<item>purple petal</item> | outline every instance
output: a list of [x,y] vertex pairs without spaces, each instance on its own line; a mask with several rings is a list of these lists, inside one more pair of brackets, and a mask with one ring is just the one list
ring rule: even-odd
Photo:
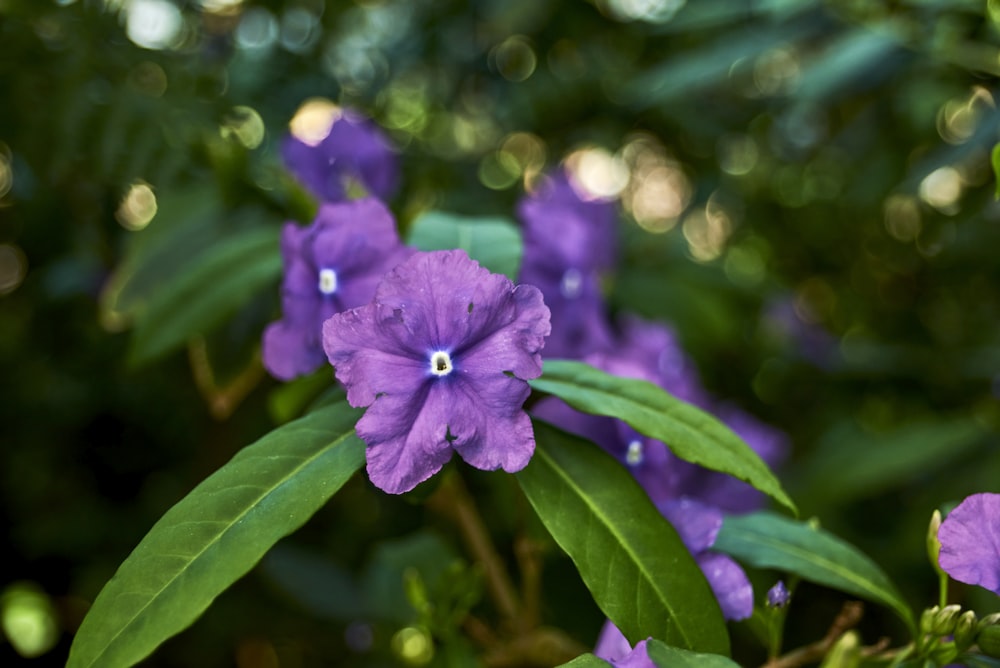
[[939,563],[942,569],[956,581],[980,586],[1000,596],[1000,494],[982,493],[969,496],[951,511],[942,523],[938,531],[938,538],[941,544]]
[[268,372],[276,378],[287,381],[316,370],[323,364],[323,352],[315,343],[308,340],[308,329],[301,327],[297,327],[284,321],[270,323],[263,333],[262,356],[264,365]]
[[649,658],[646,646],[647,640],[640,641],[633,649],[622,633],[609,619],[603,626],[594,651],[595,656],[610,662],[615,668],[655,668],[655,664]]
[[735,621],[745,619],[751,616],[753,611],[753,589],[745,573],[739,565],[726,555],[709,552],[704,552],[695,557],[719,603],[725,619]]
[[681,498],[658,506],[661,512],[671,523],[677,531],[688,550],[696,554],[705,550],[713,545],[723,522],[722,513],[717,509],[703,504],[688,498]]

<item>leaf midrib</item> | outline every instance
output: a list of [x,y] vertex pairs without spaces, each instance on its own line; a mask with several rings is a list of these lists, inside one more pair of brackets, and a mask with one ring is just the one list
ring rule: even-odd
[[125,631],[132,626],[142,613],[152,605],[194,562],[212,546],[218,543],[221,538],[256,507],[260,504],[261,500],[273,493],[287,482],[294,475],[310,464],[331,448],[335,447],[352,436],[353,430],[338,437],[321,448],[313,455],[303,460],[301,464],[281,478],[279,482],[271,487],[257,498],[254,503],[250,505],[230,522],[227,529],[220,532],[197,553],[192,556],[184,567],[180,569],[161,587],[156,591],[155,595],[148,597],[148,601],[133,614],[105,644],[100,653],[95,656],[87,665],[94,666],[101,660]]
[[[614,529],[614,524],[608,521],[604,513],[600,512],[598,507],[593,505],[572,478],[565,474],[563,470],[551,456],[540,447],[536,452],[535,457],[541,455],[560,478],[564,480],[569,488],[589,507],[594,511],[594,515],[601,519],[608,532],[617,539],[617,545],[632,558],[637,570],[646,577],[649,588],[655,592],[658,598],[670,612],[675,621],[677,616],[675,611],[659,590],[653,583],[655,582],[650,573],[644,569],[642,563],[634,552],[627,547],[628,543],[621,540],[623,536]],[[691,639],[686,631],[686,626],[679,624],[675,624],[678,629],[690,647],[694,646]]]

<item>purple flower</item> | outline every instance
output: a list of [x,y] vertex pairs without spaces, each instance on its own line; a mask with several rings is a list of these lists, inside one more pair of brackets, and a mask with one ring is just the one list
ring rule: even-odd
[[381,277],[413,251],[401,245],[391,213],[380,201],[371,198],[321,206],[314,223],[306,228],[288,222],[282,230],[281,246],[284,263],[282,294],[283,318],[267,327],[264,333],[262,354],[265,367],[275,377],[286,380],[315,371],[325,362],[320,335],[322,323],[334,313],[366,303],[370,300]]
[[641,641],[633,648],[617,626],[608,619],[604,625],[599,636],[594,652],[596,656],[609,662],[616,668],[655,668],[655,665],[649,657],[646,648],[646,640]]
[[775,608],[783,607],[788,604],[790,598],[790,594],[782,580],[778,580],[774,586],[767,591],[766,598],[766,603],[768,607]]
[[518,471],[526,465],[534,451],[533,428],[521,406],[531,390],[525,380],[541,375],[540,351],[549,332],[549,312],[538,289],[528,285],[516,286],[504,276],[490,273],[458,250],[418,253],[386,275],[378,287],[371,303],[333,316],[323,325],[323,346],[339,380],[346,386],[349,404],[369,407],[355,429],[367,445],[367,468],[371,482],[388,493],[404,493],[434,474],[451,458],[453,448],[468,463],[480,469]]
[[352,186],[361,186],[368,194],[387,200],[394,192],[398,181],[398,167],[395,152],[382,132],[371,121],[350,110],[342,110],[331,126],[328,135],[317,144],[310,144],[294,136],[288,136],[282,147],[282,156],[290,171],[321,201],[335,202],[347,200]]
[[951,511],[941,524],[937,534],[941,545],[939,564],[946,573],[957,581],[980,586],[1000,596],[1000,494],[980,493],[969,496]]
[[615,254],[615,210],[610,202],[584,200],[578,193],[566,172],[562,171],[543,182],[537,191],[519,202],[518,213],[524,227],[525,247],[519,280],[540,287],[552,314],[553,333],[547,344],[547,354],[554,357],[578,358],[590,352],[608,348],[612,342],[612,335],[606,312],[600,281],[600,273],[613,266]]

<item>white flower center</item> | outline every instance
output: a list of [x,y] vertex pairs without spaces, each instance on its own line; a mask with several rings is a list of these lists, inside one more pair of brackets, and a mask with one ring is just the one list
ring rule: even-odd
[[324,268],[319,271],[319,279],[318,288],[323,294],[328,295],[335,293],[337,289],[337,276],[335,270]]
[[574,299],[580,295],[582,286],[583,278],[580,272],[577,269],[571,268],[565,271],[562,277],[560,285],[560,290],[564,297],[570,299]]
[[637,439],[631,441],[628,445],[625,459],[627,464],[631,466],[637,466],[642,463],[644,457],[643,452],[643,443]]
[[452,362],[448,353],[444,351],[437,351],[430,357],[430,369],[431,373],[437,376],[447,376],[453,369]]

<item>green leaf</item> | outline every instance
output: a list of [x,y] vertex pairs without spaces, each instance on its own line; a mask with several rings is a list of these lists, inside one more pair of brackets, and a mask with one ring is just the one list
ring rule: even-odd
[[414,220],[408,236],[409,243],[424,251],[455,249],[465,250],[469,256],[491,271],[504,274],[512,280],[516,280],[522,253],[522,240],[518,228],[508,219],[500,217],[466,217],[438,211],[428,211]]
[[675,398],[654,384],[645,381],[614,376],[580,362],[564,360],[549,360],[544,363],[543,376],[529,382],[534,389],[557,396],[576,409],[588,413],[621,419],[641,433],[664,442],[676,456],[692,463],[729,474],[747,482],[795,511],[795,505],[783,490],[777,479],[760,457],[735,434],[717,419],[692,405]]
[[647,654],[657,668],[739,668],[739,666],[730,659],[722,655],[698,653],[667,645],[655,639],[649,639],[646,645]]
[[579,656],[564,664],[560,664],[557,668],[609,668],[610,664],[590,653]]
[[889,607],[903,620],[912,634],[915,627],[911,611],[896,588],[879,566],[856,548],[830,533],[804,522],[797,521],[766,512],[760,512],[747,515],[727,517],[713,547],[717,550],[757,567],[775,569],[795,574],[806,580],[860,597]]
[[278,540],[301,527],[354,473],[364,462],[364,444],[353,432],[359,412],[340,402],[274,430],[243,450],[181,500],[157,522],[99,594],[76,635],[67,666],[71,668],[86,666],[114,667],[135,665],[164,641],[193,623],[221,592],[249,571]]
[[528,466],[515,475],[532,506],[559,546],[570,556],[598,605],[632,643],[655,635],[677,646],[716,653],[729,653],[728,634],[719,606],[702,572],[674,530],[623,466],[595,445],[540,421],[534,421],[536,451]]
[[[853,421],[842,425],[825,435],[815,453],[801,471],[788,479],[794,482],[796,495],[805,507],[824,507],[880,493],[910,483],[917,477],[937,470],[944,465],[967,455],[983,442],[985,431],[975,419],[966,417],[917,419],[885,433],[873,433],[862,429]],[[830,476],[829,471],[852,471],[848,476]]]
[[204,333],[227,317],[261,290],[274,282],[280,274],[282,265],[276,228],[265,227],[246,231],[220,241],[178,275],[166,277],[164,286],[153,295],[138,320],[132,343],[131,362],[137,364],[150,360],[184,343],[193,335]]

